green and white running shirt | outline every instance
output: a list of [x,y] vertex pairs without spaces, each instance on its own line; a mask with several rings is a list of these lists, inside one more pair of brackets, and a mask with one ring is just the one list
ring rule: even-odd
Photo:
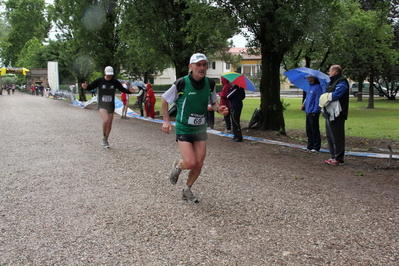
[[200,89],[195,89],[192,84],[189,76],[185,76],[184,79],[185,86],[182,94],[179,98],[176,85],[174,83],[168,91],[166,91],[162,97],[171,105],[175,100],[177,106],[176,125],[176,134],[194,134],[204,132],[206,131],[206,123],[207,107],[210,102],[213,103],[217,101],[217,95],[215,90],[211,90],[208,77],[205,77],[204,86]]

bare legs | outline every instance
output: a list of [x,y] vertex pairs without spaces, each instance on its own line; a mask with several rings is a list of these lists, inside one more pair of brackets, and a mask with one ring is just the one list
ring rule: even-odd
[[192,186],[200,175],[202,169],[206,154],[206,141],[197,141],[193,143],[179,141],[178,143],[181,156],[182,156],[182,160],[179,161],[178,166],[181,169],[189,169],[187,184],[188,186]]
[[113,113],[108,113],[106,109],[99,109],[99,112],[101,117],[103,121],[102,125],[103,135],[107,140],[109,136],[112,128],[113,119],[114,115]]

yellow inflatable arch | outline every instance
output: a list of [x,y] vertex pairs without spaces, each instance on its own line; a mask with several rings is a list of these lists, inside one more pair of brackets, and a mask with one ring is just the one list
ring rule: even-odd
[[22,74],[26,76],[27,72],[29,72],[29,69],[25,68],[10,68],[2,67],[4,68],[0,68],[0,76],[2,76],[6,74]]

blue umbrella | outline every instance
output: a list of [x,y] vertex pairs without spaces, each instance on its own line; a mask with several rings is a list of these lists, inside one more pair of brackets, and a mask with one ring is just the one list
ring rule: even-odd
[[310,76],[318,78],[319,81],[323,92],[323,94],[326,90],[327,86],[330,81],[330,79],[327,75],[320,71],[309,68],[304,67],[300,67],[302,68],[299,68],[287,71],[285,74],[292,84],[302,89],[306,92],[308,92],[310,85],[307,79]]

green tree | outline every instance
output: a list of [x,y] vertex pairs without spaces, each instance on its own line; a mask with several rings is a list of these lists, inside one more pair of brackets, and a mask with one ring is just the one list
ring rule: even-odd
[[387,98],[391,100],[395,100],[396,95],[399,89],[398,85],[399,77],[399,62],[398,58],[399,48],[398,36],[399,36],[398,26],[399,10],[398,8],[399,4],[399,0],[359,0],[362,9],[367,11],[371,10],[375,11],[382,10],[388,10],[388,18],[387,16],[388,23],[392,25],[394,37],[390,59],[389,61],[384,63],[384,69],[382,75],[380,76],[381,82],[388,90],[383,92]]
[[291,50],[303,37],[311,31],[312,21],[310,17],[314,16],[320,12],[325,13],[330,12],[329,8],[333,1],[319,1],[315,0],[289,1],[259,0],[250,0],[246,1],[238,0],[229,0],[231,1],[218,0],[217,2],[231,12],[231,17],[239,17],[241,28],[247,28],[254,36],[248,38],[248,45],[258,49],[262,57],[262,76],[260,84],[261,100],[261,108],[263,115],[261,130],[269,130],[278,131],[282,134],[286,134],[283,113],[284,108],[280,98],[280,67],[285,54]]
[[[222,9],[218,7],[202,1],[190,0],[136,0],[134,1],[127,1],[125,6],[126,12],[122,20],[128,27],[124,28],[133,32],[131,37],[132,41],[136,40],[138,44],[150,53],[153,53],[159,57],[162,64],[169,64],[175,67],[177,78],[188,74],[188,62],[191,55],[196,52],[201,52],[210,57],[214,55],[228,45],[227,41],[237,30],[237,23],[235,18],[230,16]],[[141,60],[146,60],[146,57],[140,57]],[[151,62],[153,57],[149,56]]]
[[[6,37],[8,36],[10,29],[10,27],[7,21],[4,16],[0,16],[0,57],[3,56],[4,52],[3,52],[5,48],[9,45],[6,41]],[[2,58],[1,61],[2,62],[3,62]]]
[[395,100],[397,94],[399,90],[399,22],[395,22],[393,26],[393,33],[394,35],[392,47],[392,54],[391,58],[394,59],[384,65],[384,70],[381,76],[381,81],[382,85],[386,87],[387,91],[385,94],[386,97],[391,100]]
[[35,38],[41,42],[46,38],[50,28],[50,24],[45,15],[45,4],[44,0],[9,0],[5,2],[6,12],[6,19],[10,26],[10,33],[2,41],[1,57],[5,66],[14,66],[16,63],[21,52],[25,45],[30,39]]
[[[340,62],[341,66],[345,69],[345,75],[354,80],[359,82],[359,91],[362,92],[362,83],[366,78],[370,79],[369,97],[368,108],[374,108],[373,88],[373,84],[382,73],[386,64],[392,65],[392,51],[391,47],[393,38],[391,25],[387,24],[386,14],[384,17],[384,12],[370,11],[366,11],[356,8],[347,20],[343,20],[337,24],[336,30],[337,34],[335,40],[334,50],[332,58],[335,62]],[[361,101],[362,97],[361,93],[359,93],[358,100]]]
[[[301,37],[297,43],[284,55],[283,64],[283,68],[287,71],[295,68],[306,67],[320,70],[320,71],[325,72],[329,69],[328,60],[331,54],[334,35],[334,25],[342,18],[343,14],[346,10],[341,7],[346,5],[345,0],[343,2],[330,12],[319,12],[308,18],[311,22],[308,33]],[[303,102],[307,96],[305,90],[303,93]]]
[[58,62],[58,66],[59,78],[60,84],[75,84],[75,79],[72,74],[72,62],[74,62],[70,59],[76,56],[73,51],[69,46],[69,42],[64,42],[60,40],[53,41],[51,39],[48,44],[43,46],[41,50],[40,57],[41,62],[43,62],[45,67],[47,67],[46,63],[49,61],[54,61]]
[[71,71],[78,81],[80,92],[80,96],[79,100],[86,101],[85,93],[80,89],[80,84],[85,81],[89,81],[88,79],[94,70],[102,73],[105,66],[110,65],[114,67],[115,74],[117,75],[120,69],[120,59],[117,55],[117,48],[119,44],[118,26],[122,3],[115,0],[98,1],[90,0],[55,0],[54,7],[51,11],[51,16],[56,26],[61,32],[58,37],[61,40],[68,43],[68,47],[73,55],[70,59],[71,63]]
[[47,66],[42,62],[41,57],[41,55],[40,57],[43,48],[43,44],[35,37],[34,37],[28,41],[22,49],[15,66],[18,67],[24,67],[29,69],[32,68],[43,68]]

